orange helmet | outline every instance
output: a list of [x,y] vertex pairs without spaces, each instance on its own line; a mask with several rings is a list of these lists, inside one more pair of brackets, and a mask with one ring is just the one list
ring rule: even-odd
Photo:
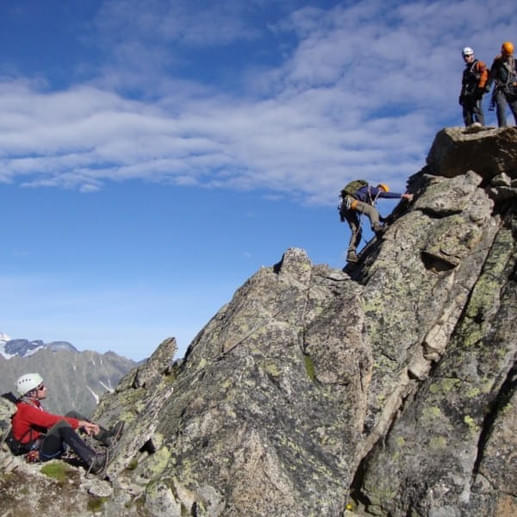
[[382,183],[377,185],[377,188],[379,188],[385,191],[385,192],[389,192],[389,190],[390,190],[388,185]]
[[508,41],[503,43],[501,49],[502,53],[508,55],[512,55],[514,51],[514,46],[512,42]]

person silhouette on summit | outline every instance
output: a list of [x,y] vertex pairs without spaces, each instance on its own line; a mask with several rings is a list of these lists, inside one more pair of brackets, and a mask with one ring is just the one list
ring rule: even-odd
[[496,107],[497,118],[499,127],[507,127],[506,114],[506,103],[510,108],[514,117],[515,123],[517,126],[517,76],[516,65],[514,55],[514,46],[512,42],[508,41],[502,44],[501,53],[494,60],[490,70],[490,83],[495,82],[492,100]]
[[486,90],[485,90],[488,79],[488,70],[485,63],[476,59],[472,47],[465,47],[462,51],[462,55],[465,62],[465,66],[462,78],[462,85],[458,103],[463,107],[463,117],[465,126],[479,127],[484,126],[484,115],[482,107],[482,97]]
[[341,192],[341,202],[339,208],[341,222],[347,221],[351,231],[351,235],[347,252],[347,261],[353,263],[358,262],[358,258],[356,250],[361,240],[362,233],[360,219],[358,214],[366,214],[370,220],[371,228],[377,236],[381,235],[386,227],[381,223],[379,213],[375,207],[375,203],[378,198],[393,199],[399,198],[411,201],[413,198],[413,194],[405,193],[403,194],[391,192],[387,184],[379,184],[375,187],[371,186],[364,180],[355,180],[344,187]]
[[46,398],[47,389],[41,376],[37,373],[28,373],[19,377],[16,383],[16,388],[20,396],[16,402],[17,410],[12,419],[11,439],[6,440],[13,453],[18,454],[25,454],[36,450],[40,461],[45,461],[62,456],[68,446],[76,453],[90,471],[95,474],[101,473],[105,468],[108,458],[106,451],[98,452],[88,446],[75,431],[80,430],[100,441],[104,445],[108,447],[114,444],[122,432],[124,424],[120,421],[109,431],[90,421],[76,412],[69,412],[66,416],[56,415],[45,411],[40,401]]

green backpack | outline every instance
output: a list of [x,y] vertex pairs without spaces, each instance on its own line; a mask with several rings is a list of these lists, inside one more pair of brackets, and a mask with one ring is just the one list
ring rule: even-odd
[[358,179],[350,182],[341,190],[341,197],[344,198],[348,195],[349,196],[355,197],[356,192],[361,188],[368,185],[368,181]]

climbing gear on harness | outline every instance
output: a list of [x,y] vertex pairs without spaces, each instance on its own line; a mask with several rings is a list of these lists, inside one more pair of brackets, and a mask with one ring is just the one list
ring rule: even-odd
[[344,199],[345,208],[348,210],[354,210],[359,202],[358,200],[349,195],[347,195]]

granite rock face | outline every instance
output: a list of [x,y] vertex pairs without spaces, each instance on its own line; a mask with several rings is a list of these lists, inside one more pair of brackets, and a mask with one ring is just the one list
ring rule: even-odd
[[[517,197],[513,157],[517,146],[517,133],[511,128],[465,135],[459,128],[438,133],[427,166],[409,179],[409,191],[416,193],[412,205],[400,204],[386,233],[363,252],[360,265],[343,271],[312,263],[303,250],[289,248],[277,265],[261,269],[245,283],[193,340],[183,361],[172,361],[176,346],[173,338],[162,343],[147,363],[124,377],[115,392],[102,398],[95,417],[105,424],[121,417],[127,426],[104,482],[110,489],[96,515],[185,516],[336,516],[352,515],[458,517],[476,515],[508,517],[517,513],[516,399],[517,313]],[[496,140],[501,149],[496,168],[486,155]]]
[[517,178],[517,148],[516,144],[517,128],[512,127],[501,130],[493,128],[471,134],[466,128],[445,128],[437,134],[427,158],[427,162],[431,170],[440,175],[450,177],[461,175],[471,169],[477,171],[483,178],[490,179],[502,173],[506,174],[512,178]]

